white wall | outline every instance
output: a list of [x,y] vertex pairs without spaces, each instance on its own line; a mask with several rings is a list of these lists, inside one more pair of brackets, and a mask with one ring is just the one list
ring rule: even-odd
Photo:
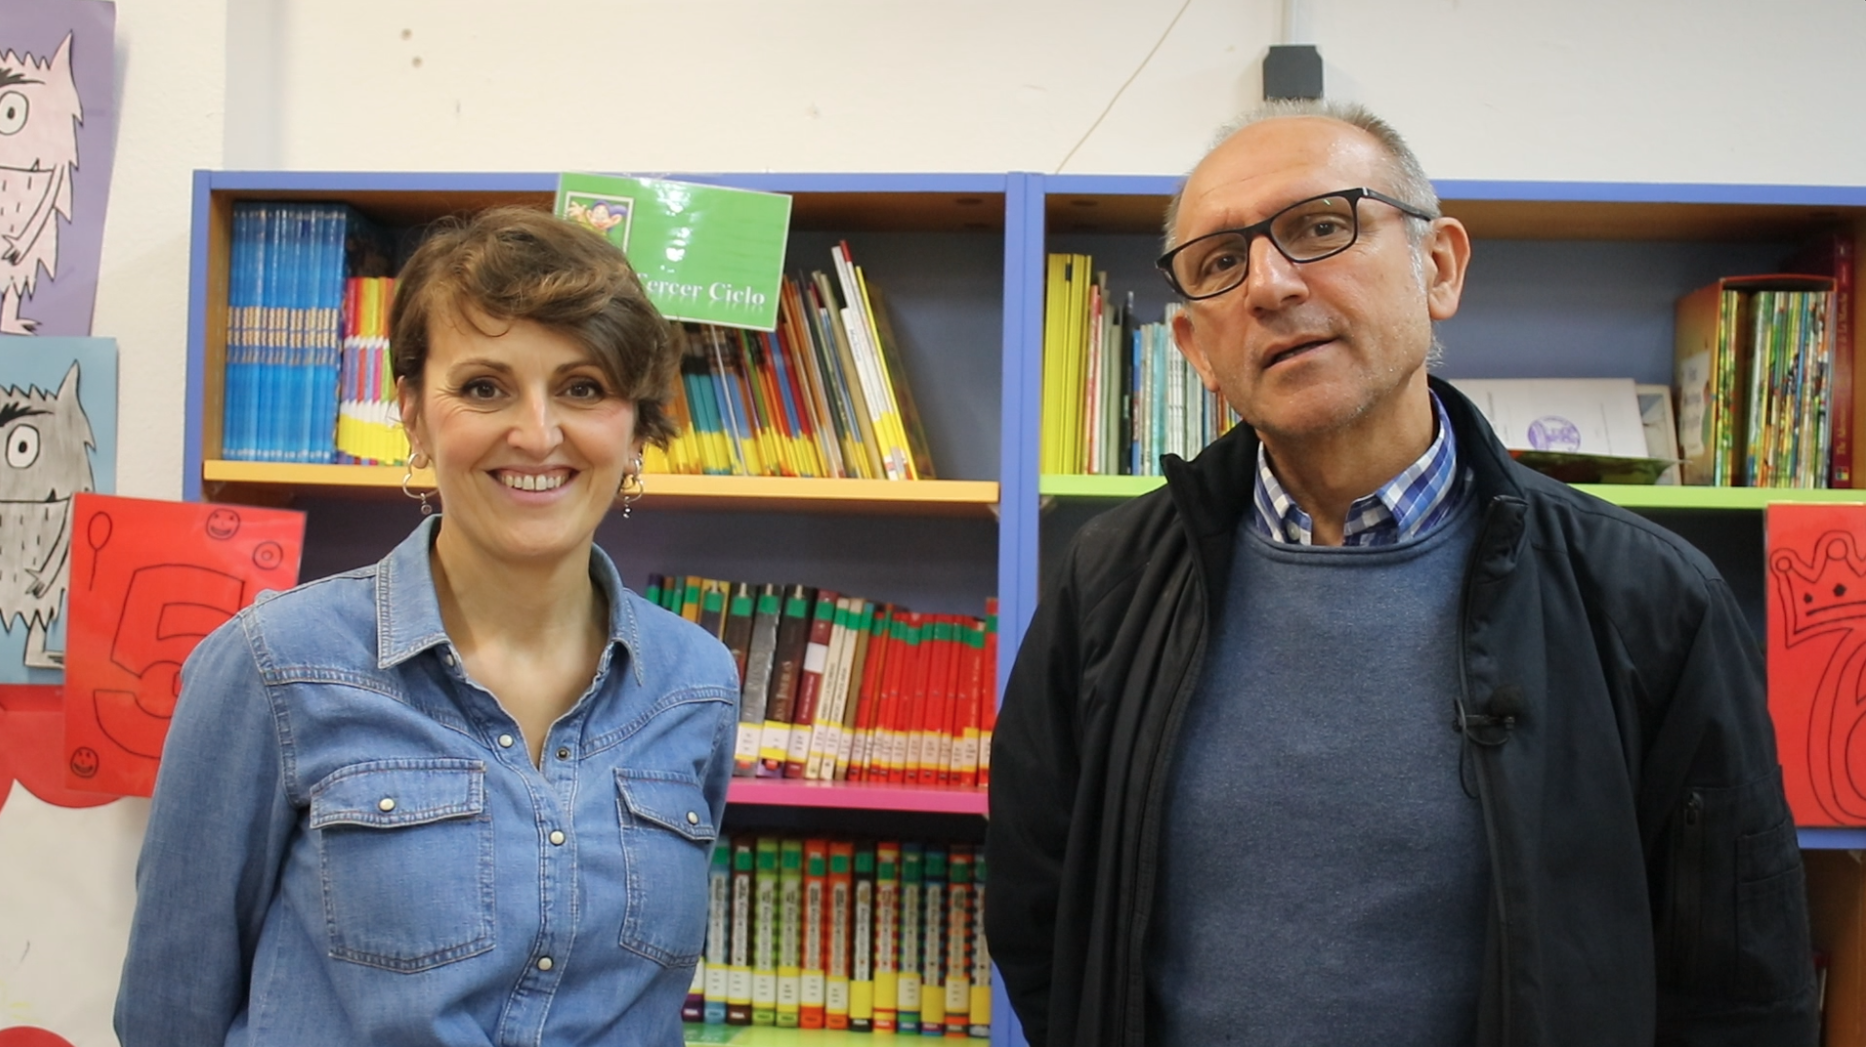
[[[122,116],[94,331],[118,338],[121,350],[121,493],[168,498],[180,493],[189,183],[192,168],[715,171],[1042,171],[1177,174],[1195,161],[1213,129],[1259,93],[1258,61],[1280,31],[1284,5],[1276,0],[676,0],[656,4],[593,0],[118,0]],[[1366,101],[1411,137],[1431,175],[1446,178],[1866,184],[1866,83],[1858,74],[1866,20],[1863,0],[1309,0],[1306,21],[1327,62],[1329,94]],[[47,1024],[81,1047],[112,1044],[106,1005],[115,982],[140,806],[128,801],[85,813],[43,807],[17,791],[0,816],[0,1025]]]

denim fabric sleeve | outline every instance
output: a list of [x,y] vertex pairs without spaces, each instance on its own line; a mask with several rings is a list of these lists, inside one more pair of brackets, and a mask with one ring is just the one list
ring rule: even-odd
[[115,1013],[115,1027],[123,1047],[218,1047],[245,1008],[254,955],[297,814],[287,795],[281,735],[247,631],[258,629],[251,609],[208,636],[184,664],[182,690],[166,742],[136,875],[137,903]]

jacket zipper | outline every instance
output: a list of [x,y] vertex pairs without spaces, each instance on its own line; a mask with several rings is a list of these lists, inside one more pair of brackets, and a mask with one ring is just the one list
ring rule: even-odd
[[[1491,880],[1498,930],[1499,1047],[1508,1047],[1512,1040],[1512,1001],[1510,971],[1510,926],[1499,842],[1491,791],[1489,747],[1473,745],[1468,739],[1460,742],[1471,751],[1491,868]],[[1486,508],[1486,518],[1465,577],[1461,598],[1461,619],[1463,623],[1458,663],[1461,698],[1468,709],[1472,698],[1463,640],[1470,634],[1471,600],[1476,571],[1490,537],[1494,520],[1504,509],[1501,498],[1494,498]]]
[[1671,873],[1676,887],[1673,896],[1672,931],[1672,956],[1675,978],[1682,982],[1691,979],[1691,959],[1680,946],[1684,943],[1697,940],[1696,931],[1701,909],[1699,865],[1701,860],[1703,798],[1698,790],[1690,790],[1684,801],[1676,855],[1676,866]]

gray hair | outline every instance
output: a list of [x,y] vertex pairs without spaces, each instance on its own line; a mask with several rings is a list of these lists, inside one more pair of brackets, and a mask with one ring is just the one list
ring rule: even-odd
[[[1247,112],[1221,129],[1206,155],[1247,127],[1275,119],[1309,117],[1329,119],[1350,125],[1372,136],[1390,158],[1386,174],[1391,183],[1385,190],[1434,215],[1439,214],[1439,199],[1415,154],[1391,125],[1358,103],[1321,99],[1284,99],[1269,101]],[[1164,250],[1175,246],[1174,229],[1185,185],[1183,180],[1169,203],[1164,219]],[[1408,231],[1416,247],[1422,241],[1426,222],[1408,217]]]

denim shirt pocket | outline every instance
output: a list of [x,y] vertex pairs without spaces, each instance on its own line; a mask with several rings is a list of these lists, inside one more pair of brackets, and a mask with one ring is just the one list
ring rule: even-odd
[[330,957],[402,973],[420,972],[486,952],[495,946],[493,829],[486,807],[483,762],[464,759],[386,759],[350,765],[325,777],[311,790],[309,826],[316,836]]
[[706,929],[711,846],[717,834],[704,793],[696,777],[680,773],[617,769],[618,809],[627,877],[620,945],[667,967],[692,965],[701,953]]

